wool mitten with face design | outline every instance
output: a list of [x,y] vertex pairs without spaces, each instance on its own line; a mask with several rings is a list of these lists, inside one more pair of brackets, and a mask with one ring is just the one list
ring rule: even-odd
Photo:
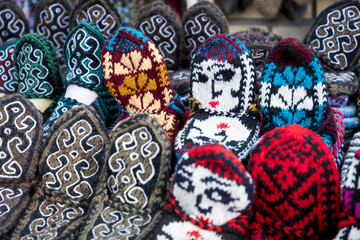
[[55,239],[76,239],[78,234],[78,230],[83,223],[90,203],[95,194],[95,190],[102,180],[101,178],[106,156],[106,148],[108,145],[108,137],[105,126],[101,119],[97,114],[95,110],[90,107],[85,105],[81,105],[73,108],[60,117],[55,123],[50,131],[43,150],[39,165],[39,173],[41,177],[41,181],[38,185],[29,205],[23,213],[18,224],[11,234],[11,239],[42,239],[46,238]]
[[121,117],[119,121],[123,120],[132,115],[138,113],[146,113],[153,117],[163,128],[172,145],[175,137],[182,123],[184,115],[184,106],[170,84],[168,72],[162,57],[159,51],[151,40],[136,29],[121,27],[108,38],[102,50],[102,67],[105,84],[112,95],[120,104],[122,108]]
[[166,239],[170,240],[191,239],[210,239],[223,240],[243,239],[250,222],[255,191],[252,179],[238,158],[228,150],[219,144],[210,144],[189,150],[178,162],[176,166],[172,189],[160,221],[151,232],[147,239]]
[[10,39],[3,44],[0,44],[0,96],[6,94],[17,93],[18,83],[17,73],[14,65],[13,56],[18,39],[14,38]]
[[147,233],[141,232],[149,226],[155,226],[161,216],[161,210],[164,206],[166,197],[169,191],[169,170],[171,155],[171,150],[169,142],[163,130],[153,118],[146,114],[137,114],[119,124],[112,133],[110,143],[105,178],[98,189],[89,209],[86,219],[78,239],[118,239],[122,240],[133,239],[140,239],[139,235],[147,236]]
[[4,239],[7,233],[15,226],[22,211],[26,208],[29,203],[32,190],[38,179],[36,177],[41,148],[42,130],[42,116],[32,103],[17,93],[13,93],[0,98],[0,167],[0,238]]
[[191,65],[190,96],[197,100],[200,104],[197,110],[193,105],[194,112],[176,138],[175,149],[179,155],[185,152],[194,145],[204,145],[208,143],[214,143],[218,142],[224,145],[241,159],[245,159],[250,149],[257,140],[260,131],[258,114],[252,110],[252,104],[254,104],[254,85],[255,75],[252,57],[245,45],[235,37],[229,34],[223,34],[214,36],[205,41],[200,47],[194,56]]

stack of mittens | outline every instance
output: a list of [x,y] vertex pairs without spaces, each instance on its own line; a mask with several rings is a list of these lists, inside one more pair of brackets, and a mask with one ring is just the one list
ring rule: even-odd
[[235,37],[229,34],[220,34],[207,39],[200,47],[195,54],[191,63],[190,97],[196,100],[192,104],[192,112],[185,126],[179,133],[176,139],[175,148],[178,157],[196,145],[204,145],[210,143],[218,143],[222,144],[235,154],[240,160],[245,160],[251,148],[258,139],[260,126],[258,113],[252,109],[254,102],[254,89],[255,75],[253,59],[249,51],[243,43]]
[[102,52],[102,69],[105,83],[108,89],[111,94],[121,106],[119,122],[137,113],[147,113],[157,121],[164,130],[172,145],[179,130],[183,125],[185,110],[184,106],[170,84],[168,72],[161,54],[153,42],[141,32],[131,28],[121,27],[109,36],[105,43]]

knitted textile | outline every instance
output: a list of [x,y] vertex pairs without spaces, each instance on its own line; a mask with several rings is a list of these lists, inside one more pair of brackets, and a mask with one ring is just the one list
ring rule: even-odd
[[249,172],[253,178],[257,193],[254,206],[254,219],[248,239],[268,239],[328,239],[336,235],[342,209],[340,195],[340,177],[332,156],[327,146],[320,137],[310,130],[296,124],[277,128],[265,134],[258,144],[253,150],[249,162]]
[[356,76],[354,72],[346,71],[348,72],[325,72],[325,78],[327,83],[329,87],[329,95],[334,96],[347,95],[352,96],[350,95],[356,94],[359,88],[359,83]]
[[357,130],[359,129],[351,128],[346,128],[345,126],[345,135],[344,139],[345,143],[345,150],[348,146],[349,148],[349,145],[354,136],[354,134],[358,132]]
[[328,102],[331,107],[337,107],[335,108],[345,107],[347,104],[349,100],[349,96],[347,95],[341,95],[339,96],[328,96]]
[[189,94],[190,82],[191,73],[190,69],[180,69],[176,71],[169,71],[169,76],[170,82],[174,90],[180,95],[182,95]]
[[264,66],[265,61],[271,48],[279,41],[283,38],[281,36],[259,28],[252,27],[247,30],[239,32],[232,34],[242,42],[243,42],[250,52],[254,60],[254,64],[255,68],[256,76],[255,93],[259,93],[260,85],[261,85],[262,73]]
[[357,116],[360,117],[360,96],[357,96],[356,100],[357,110]]
[[345,131],[345,126],[343,122],[344,118],[343,114],[339,111],[333,108],[332,107],[333,111],[334,120],[336,124],[336,134],[337,138],[336,142],[330,149],[331,152],[333,156],[338,169],[342,169],[341,168],[344,158],[344,154],[343,150],[345,142],[344,143]]
[[166,197],[169,191],[169,170],[171,154],[171,150],[169,142],[162,129],[154,119],[146,114],[138,114],[120,123],[112,133],[110,143],[108,150],[107,170],[104,181],[96,192],[88,212],[86,219],[79,237],[81,239],[137,239],[143,228],[157,223],[161,211],[158,211],[164,206]]
[[106,0],[79,0],[77,5],[74,8],[70,15],[70,29],[75,28],[80,22],[85,21],[93,23],[100,31],[104,36],[106,38],[121,26],[121,18],[116,10],[114,5],[112,1]]
[[355,225],[347,226],[339,230],[338,234],[336,236],[333,240],[353,240],[360,239],[360,225],[358,224]]
[[307,10],[307,5],[301,5],[297,4],[294,0],[283,0],[281,8],[281,12],[290,20],[300,22],[305,14]]
[[199,46],[207,39],[217,34],[224,34],[229,33],[229,29],[228,24],[226,17],[220,9],[215,5],[208,1],[201,1],[196,3],[186,10],[183,17],[183,24],[185,45],[191,60],[193,54],[195,54]]
[[21,38],[17,44],[15,50],[13,57],[16,71],[17,71],[19,84],[18,85],[18,92],[27,98],[43,98],[57,100],[63,92],[63,87],[59,71],[59,67],[56,55],[56,50],[51,41],[44,37],[36,33],[28,33]]
[[253,0],[254,7],[256,8],[258,12],[262,14],[264,17],[269,18],[274,18],[277,16],[279,12],[283,1],[281,0]]
[[236,156],[219,144],[211,145],[210,144],[189,150],[179,161],[176,166],[173,186],[164,211],[162,218],[153,231],[151,239],[212,239],[216,240],[221,239],[227,240],[242,239],[244,236],[250,221],[255,192],[253,182],[249,174]]
[[344,125],[346,129],[355,129],[359,127],[360,125],[360,121],[359,117],[355,116],[353,117],[348,117],[344,118],[343,123],[344,121]]
[[140,32],[134,29],[121,27],[108,38],[102,51],[102,65],[104,80],[109,91],[122,107],[122,116],[120,121],[128,117],[132,114],[143,112],[151,115],[164,129],[172,145],[182,120],[184,116],[184,107],[178,96],[174,91],[170,83],[168,73],[164,62],[160,53],[152,41]]
[[360,40],[360,28],[357,27],[360,23],[360,3],[356,0],[349,0],[347,1],[339,1],[333,4],[321,12],[319,16],[316,19],[305,40],[310,49],[316,53],[321,61],[324,68],[338,71],[346,70],[357,64],[360,54],[360,48],[358,44]]
[[71,8],[67,0],[41,0],[36,6],[34,14],[34,32],[38,33],[38,34],[43,36],[52,41],[56,49],[57,58],[59,62],[61,70],[65,72],[63,69],[65,68],[64,63],[64,42],[70,30],[69,16],[71,11]]
[[39,171],[42,178],[30,203],[11,235],[11,239],[32,239],[41,239],[50,237],[60,239],[76,239],[79,228],[83,223],[90,202],[100,181],[100,174],[102,171],[105,159],[106,147],[108,143],[107,134],[104,126],[101,120],[91,108],[85,105],[81,105],[70,110],[58,119],[49,132],[47,143],[44,148],[40,163]]
[[357,112],[356,106],[354,102],[353,101],[349,101],[348,104],[342,107],[337,108],[335,108],[343,114],[345,118],[351,118],[356,116]]
[[319,61],[315,56],[313,52],[299,41],[293,38],[289,38],[280,41],[272,48],[266,61],[263,73],[263,79],[259,97],[262,113],[269,122],[264,127],[266,131],[276,127],[292,124],[298,124],[304,127],[317,130],[324,121],[328,107],[327,99],[328,95],[327,87],[322,67]]
[[0,93],[10,94],[11,93],[15,93],[17,92],[18,84],[18,79],[14,64],[13,57],[13,56],[17,42],[18,44],[18,39],[9,39],[9,40],[0,46]]
[[184,56],[184,33],[180,17],[176,13],[171,7],[160,1],[158,1],[144,6],[137,14],[135,21],[135,28],[142,32],[145,35],[150,38],[160,51],[162,55],[167,68],[171,70],[176,70],[181,67]]
[[0,156],[1,160],[0,177],[0,188],[1,196],[0,203],[1,207],[0,224],[0,238],[4,240],[4,235],[12,229],[16,224],[20,214],[28,204],[30,199],[30,193],[31,189],[35,183],[36,171],[38,164],[41,149],[42,127],[42,116],[32,103],[17,93],[13,93],[0,98],[0,129],[1,133],[0,142]]
[[2,45],[7,41],[12,38],[20,38],[24,35],[30,32],[29,25],[28,21],[21,8],[13,1],[2,1],[0,4],[0,44]]

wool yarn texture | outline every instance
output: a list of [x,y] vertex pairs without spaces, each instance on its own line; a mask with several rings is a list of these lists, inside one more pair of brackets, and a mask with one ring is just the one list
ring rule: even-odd
[[176,70],[183,66],[185,52],[186,50],[184,44],[184,33],[182,23],[180,18],[172,8],[161,1],[157,1],[146,5],[140,9],[135,18],[135,23],[134,27],[150,38],[157,47],[161,53],[164,61],[168,70]]
[[95,194],[95,190],[101,181],[100,177],[104,167],[106,154],[106,149],[108,145],[108,137],[105,126],[100,118],[94,110],[90,106],[82,105],[73,108],[60,117],[54,124],[49,133],[39,164],[39,173],[41,177],[41,181],[37,186],[35,193],[17,225],[11,233],[10,239],[27,239],[32,238],[41,239],[47,237],[62,239],[77,239],[79,228],[83,223],[90,203]]
[[318,59],[310,49],[305,46],[302,42],[293,38],[288,38],[278,42],[271,50],[265,64],[259,98],[262,113],[267,123],[264,126],[265,131],[273,129],[275,127],[279,127],[291,124],[297,124],[317,131],[325,119],[328,108],[328,91],[323,69]]
[[161,54],[152,41],[140,32],[131,28],[121,27],[112,34],[107,40],[102,51],[102,67],[104,80],[108,90],[111,94],[122,107],[120,121],[136,113],[146,113],[150,115],[162,126],[172,145],[182,123],[185,112],[184,106],[176,93],[170,84],[168,72]]
[[256,187],[256,196],[254,206],[254,218],[247,239],[330,239],[337,234],[343,210],[341,205],[340,190],[340,176],[333,158],[328,147],[319,136],[312,131],[299,125],[294,124],[276,128],[266,133],[252,151],[249,161],[249,171]]
[[4,239],[6,235],[17,223],[21,212],[26,208],[29,203],[32,189],[37,181],[36,176],[36,172],[40,156],[42,133],[42,116],[32,103],[17,93],[13,93],[0,98],[0,116],[3,116],[0,120],[0,130],[1,134],[0,141],[0,155],[1,159],[0,182],[0,194],[1,196],[0,203],[2,211],[0,217],[0,238]]
[[260,129],[258,117],[256,113],[251,110],[251,106],[254,102],[254,85],[255,75],[254,71],[253,60],[250,53],[244,44],[235,37],[229,34],[222,34],[211,37],[202,44],[193,58],[191,64],[190,96],[198,101],[201,105],[200,109],[194,111],[185,125],[176,138],[175,149],[179,157],[192,146],[218,142],[226,146],[241,159],[245,159],[252,146],[257,140]]
[[309,46],[310,49],[317,54],[324,68],[329,70],[338,71],[348,70],[352,67],[357,64],[360,54],[360,49],[358,45],[360,38],[360,29],[358,26],[360,22],[360,3],[356,0],[351,0],[347,1],[338,1],[322,11],[316,19],[305,39],[305,44]]
[[0,43],[1,45],[8,41],[9,39],[14,38],[20,38],[24,35],[30,32],[29,24],[27,19],[22,9],[13,1],[2,1],[0,4]]
[[96,238],[105,239],[146,239],[148,236],[147,228],[157,224],[161,216],[161,209],[164,207],[166,198],[169,192],[169,175],[171,155],[171,150],[169,141],[163,130],[155,120],[147,114],[142,113],[133,116],[121,122],[112,132],[107,157],[104,178],[92,201],[84,224],[78,239],[92,239]]
[[336,108],[341,107],[345,107],[349,101],[349,97],[348,95],[332,96],[329,95],[328,98],[328,102],[331,107],[335,107]]
[[43,99],[58,100],[64,91],[62,81],[60,75],[58,62],[56,56],[56,49],[50,40],[36,33],[28,33],[21,38],[17,44],[15,50],[13,57],[16,71],[17,71],[18,81],[18,88],[17,92],[25,97],[30,99],[37,98]]
[[250,175],[237,157],[224,147],[219,144],[207,144],[207,145],[196,147],[189,150],[176,164],[172,189],[166,205],[161,219],[147,239],[171,239],[175,240],[186,239],[206,239],[223,240],[243,239],[251,219],[255,191],[252,179]]
[[359,87],[359,83],[357,77],[355,73],[350,71],[346,71],[344,72],[325,72],[325,78],[328,85],[329,91],[329,95],[332,96],[337,96],[346,95],[350,96],[356,94],[358,91]]
[[112,34],[115,30],[121,27],[121,18],[118,13],[113,2],[109,0],[79,0],[75,6],[70,14],[70,29],[75,28],[79,23],[84,21],[93,23],[100,31],[104,36],[106,38]]
[[345,143],[345,126],[343,122],[344,118],[343,114],[339,111],[333,108],[332,107],[333,111],[334,120],[336,124],[336,135],[337,137],[336,142],[330,149],[331,152],[333,156],[338,169],[341,169],[344,159],[344,153],[343,151]]
[[15,93],[17,92],[18,84],[18,79],[16,70],[14,65],[13,56],[18,39],[14,38],[13,38],[0,45],[0,95],[1,93],[8,94]]
[[359,224],[355,224],[353,225],[352,225],[341,228],[336,236],[333,240],[351,240],[360,239],[360,226]]
[[223,12],[214,4],[208,1],[201,1],[194,4],[189,8],[185,12],[183,16],[182,23],[184,31],[184,35],[185,47],[187,51],[189,62],[197,50],[202,43],[209,38],[217,34],[225,34],[229,33],[229,28],[227,19]]
[[292,21],[297,22],[299,22],[304,19],[303,18],[307,10],[307,6],[306,4],[302,5],[297,4],[294,0],[283,0],[281,8],[281,13],[287,18]]

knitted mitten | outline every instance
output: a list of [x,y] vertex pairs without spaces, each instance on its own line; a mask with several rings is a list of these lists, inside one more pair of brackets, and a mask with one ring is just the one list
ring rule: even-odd
[[29,25],[28,21],[21,8],[17,4],[16,2],[12,1],[5,1],[0,1],[0,43],[1,45],[8,41],[9,39],[14,38],[20,38],[24,35],[30,32]]
[[338,1],[333,4],[321,12],[319,16],[316,18],[314,23],[306,37],[305,42],[313,52],[317,54],[324,68],[330,70],[341,71],[348,70],[359,62],[360,48],[358,44],[360,40],[360,28],[358,28],[358,24],[360,15],[360,3],[356,0],[349,0],[347,1]]
[[36,173],[40,156],[42,133],[42,116],[32,103],[17,93],[13,93],[0,98],[0,163],[0,213],[0,238],[4,239],[6,234],[17,224],[19,216],[29,203],[31,191],[34,185],[37,181],[36,177]]
[[328,98],[329,105],[332,107],[338,108],[340,107],[344,107],[348,104],[349,100],[349,96],[348,95],[332,96],[329,95]]
[[0,46],[0,96],[3,94],[8,94],[15,93],[17,92],[18,84],[18,79],[14,64],[13,57],[13,56],[18,39],[9,39],[9,40]]
[[162,129],[155,120],[146,114],[138,114],[120,123],[112,133],[110,143],[108,150],[107,171],[101,185],[97,191],[88,212],[85,223],[79,237],[81,239],[139,239],[139,234],[143,234],[141,230],[149,225],[151,226],[157,223],[161,215],[160,209],[164,207],[166,196],[169,190],[169,170],[171,154],[170,144]]
[[95,194],[95,190],[100,182],[100,174],[103,168],[105,160],[106,148],[108,144],[108,139],[106,129],[99,117],[93,109],[85,105],[72,108],[56,121],[49,133],[40,161],[40,176],[42,178],[30,203],[11,235],[11,239],[42,239],[46,238],[61,239],[77,239],[78,231],[80,227],[83,223],[90,203]]
[[148,235],[146,239],[171,239],[175,240],[179,239],[201,239],[224,240],[243,239],[251,218],[255,191],[252,179],[240,161],[235,155],[221,145],[217,144],[213,145],[210,144],[192,149],[182,156],[176,166],[172,189],[160,221]]
[[104,80],[109,91],[112,95],[120,104],[122,108],[122,114],[120,121],[128,117],[132,114],[141,113],[146,113],[151,115],[163,128],[172,145],[181,124],[184,113],[184,107],[178,96],[174,91],[170,83],[168,73],[165,64],[159,51],[151,40],[140,32],[134,29],[121,27],[108,38],[102,51],[102,65]]
[[356,94],[359,88],[359,83],[357,77],[354,72],[348,71],[344,71],[346,72],[325,72],[325,78],[327,83],[329,87],[329,95],[332,96],[337,96],[346,95],[350,96]]

